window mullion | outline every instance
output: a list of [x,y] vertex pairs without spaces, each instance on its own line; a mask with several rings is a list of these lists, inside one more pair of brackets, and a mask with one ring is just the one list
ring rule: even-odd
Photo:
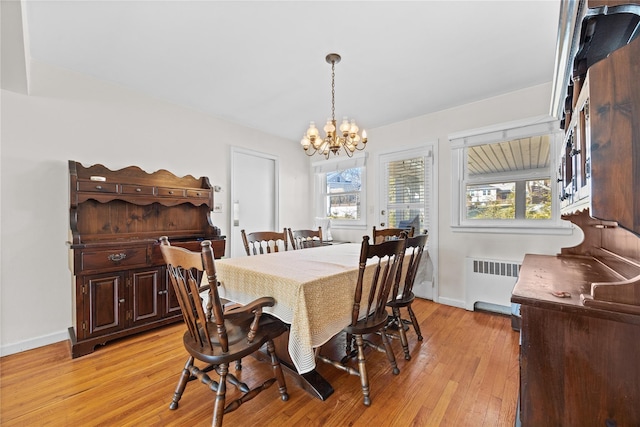
[[515,219],[526,219],[526,181],[515,181]]

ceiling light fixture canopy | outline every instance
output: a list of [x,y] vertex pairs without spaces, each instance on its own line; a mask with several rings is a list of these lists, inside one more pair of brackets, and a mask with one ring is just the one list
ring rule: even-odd
[[354,120],[350,120],[345,116],[339,128],[336,127],[335,112],[335,64],[340,62],[341,58],[339,54],[335,53],[331,53],[326,56],[326,62],[331,64],[332,73],[331,78],[331,118],[328,119],[324,127],[325,134],[325,138],[320,138],[319,131],[312,120],[309,127],[301,140],[301,144],[307,155],[311,156],[317,153],[325,156],[328,160],[330,153],[338,155],[342,147],[347,155],[351,157],[356,150],[363,150],[366,146],[367,138],[365,129],[360,136],[359,129]]

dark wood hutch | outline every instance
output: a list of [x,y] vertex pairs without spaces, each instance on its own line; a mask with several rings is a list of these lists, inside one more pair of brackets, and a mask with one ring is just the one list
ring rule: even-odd
[[135,166],[113,171],[100,164],[86,167],[75,161],[69,161],[70,195],[70,268],[73,274],[73,327],[69,328],[72,358],[93,352],[96,345],[112,340],[181,320],[182,316],[173,289],[169,284],[163,259],[159,249],[159,238],[164,234],[171,239],[172,244],[199,251],[200,240],[211,239],[216,258],[223,257],[225,249],[225,238],[211,222],[214,192],[207,178],[179,177],[163,169],[150,174]]
[[566,92],[561,125],[565,132],[558,179],[562,217],[583,230],[584,240],[579,246],[564,249],[556,256],[526,254],[512,297],[513,302],[521,304],[520,421],[523,426],[640,426],[640,36],[640,5],[598,0],[563,2],[563,8],[577,5],[575,28],[572,38],[571,77]]

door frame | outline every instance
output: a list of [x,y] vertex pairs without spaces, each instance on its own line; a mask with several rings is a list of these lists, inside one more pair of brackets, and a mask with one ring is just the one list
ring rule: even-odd
[[379,224],[381,220],[380,213],[381,209],[386,209],[386,194],[382,194],[386,184],[383,180],[385,179],[385,162],[390,160],[390,157],[399,158],[414,158],[420,156],[425,156],[431,159],[431,196],[427,203],[427,207],[429,211],[429,224],[423,225],[428,228],[429,235],[428,244],[429,252],[429,256],[433,265],[432,287],[431,298],[434,302],[438,302],[439,297],[438,284],[438,253],[439,249],[438,240],[439,215],[438,210],[438,139],[425,142],[417,146],[392,149],[380,152],[378,156],[378,184],[377,182],[378,193],[377,198],[378,210],[375,217],[376,224]]

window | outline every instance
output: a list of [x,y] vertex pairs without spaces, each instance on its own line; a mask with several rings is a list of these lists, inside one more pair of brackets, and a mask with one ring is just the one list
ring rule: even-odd
[[527,232],[566,227],[560,219],[555,193],[555,171],[557,149],[563,137],[555,121],[547,120],[510,124],[450,137],[453,165],[452,227],[467,231]]
[[426,157],[422,156],[412,158],[389,161],[385,163],[386,192],[385,196],[386,200],[383,208],[386,212],[388,227],[401,228],[414,227],[417,234],[426,227],[428,220],[426,209],[426,198],[428,194],[425,175],[427,167]]
[[357,220],[361,218],[361,208],[360,197],[362,186],[361,176],[363,167],[356,167],[328,173],[325,175],[326,187],[326,207],[325,216],[334,220]]
[[364,184],[366,180],[365,155],[351,158],[343,158],[327,160],[313,164],[315,174],[316,190],[316,217],[325,217],[331,219],[331,226],[353,226],[366,225],[365,210],[365,192]]

